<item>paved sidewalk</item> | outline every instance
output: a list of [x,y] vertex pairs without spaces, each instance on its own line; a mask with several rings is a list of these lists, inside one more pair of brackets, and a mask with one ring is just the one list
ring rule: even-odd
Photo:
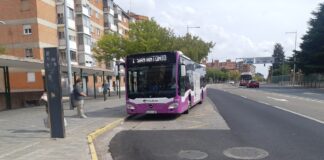
[[89,151],[89,147],[87,143],[87,135],[95,130],[112,122],[117,119],[125,117],[126,113],[124,108],[125,104],[125,99],[123,95],[120,100],[117,95],[112,97],[108,97],[108,101],[103,101],[102,97],[95,99],[91,99],[85,100],[85,110],[88,117],[87,119],[81,119],[76,116],[77,112],[76,110],[69,110],[68,103],[64,103],[64,115],[68,123],[66,129],[66,138],[62,139],[51,139],[49,130],[44,127],[43,119],[46,115],[44,106],[25,108],[0,112],[0,160],[79,160],[90,160],[91,158]]

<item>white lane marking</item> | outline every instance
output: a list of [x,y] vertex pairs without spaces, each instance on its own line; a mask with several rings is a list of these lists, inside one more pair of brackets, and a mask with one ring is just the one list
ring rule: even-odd
[[[316,100],[313,102],[323,103],[324,103],[324,102],[323,100],[315,99],[308,98],[297,96],[291,96],[283,94],[275,93],[276,92],[266,91],[258,90],[258,92],[261,92],[270,94],[278,96],[282,96],[290,98],[300,99],[309,101],[314,100]],[[316,92],[315,94],[317,94]]]
[[267,98],[272,99],[277,101],[281,101],[284,102],[289,101],[285,99],[281,99],[267,96]]
[[240,96],[243,98],[247,99],[247,97],[245,96]]
[[282,108],[278,106],[271,106],[273,107],[284,111],[289,112],[296,115],[303,117],[307,119],[315,121],[319,123],[324,124],[324,121],[319,120],[309,116],[304,115],[300,113],[295,112],[284,108]]
[[260,103],[267,105],[269,105],[269,103],[261,101],[257,101]]
[[310,92],[305,92],[302,94],[311,95],[319,95],[321,94]]

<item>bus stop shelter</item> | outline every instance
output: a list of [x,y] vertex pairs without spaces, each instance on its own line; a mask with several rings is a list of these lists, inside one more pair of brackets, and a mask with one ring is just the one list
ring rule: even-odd
[[[0,67],[3,71],[4,91],[5,99],[6,109],[11,109],[11,95],[10,80],[9,73],[12,72],[40,72],[44,70],[44,64],[43,60],[34,59],[26,58],[20,58],[12,56],[4,55],[0,55]],[[74,78],[74,83],[76,80],[76,74],[79,74],[81,76],[85,75],[90,76],[95,76],[93,77],[100,76],[113,76],[114,74],[113,70],[95,67],[91,67],[72,65],[72,70]],[[68,69],[67,70],[67,65],[63,64],[60,65],[61,73],[65,72],[66,73]],[[96,91],[95,85],[96,81],[94,79],[94,96],[96,99]],[[3,83],[2,80],[0,79],[0,83]]]

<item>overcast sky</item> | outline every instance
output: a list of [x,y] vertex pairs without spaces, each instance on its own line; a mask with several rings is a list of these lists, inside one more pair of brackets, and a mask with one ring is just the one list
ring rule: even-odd
[[[189,29],[190,33],[198,36],[207,41],[212,41],[216,43],[215,47],[208,57],[208,60],[217,59],[223,61],[227,59],[231,59],[235,61],[236,58],[262,56],[271,56],[273,51],[273,47],[275,43],[282,43],[286,56],[291,56],[294,48],[294,34],[286,34],[286,32],[298,32],[298,37],[297,44],[301,43],[301,38],[306,32],[308,28],[308,20],[312,17],[311,12],[318,9],[318,4],[324,1],[316,0],[224,0],[128,0],[115,0],[115,2],[122,7],[125,11],[130,10],[136,13],[153,17],[162,26],[171,28],[177,35],[184,35],[187,31],[187,25],[192,26],[199,26],[199,29],[195,28]],[[257,65],[257,71],[267,75],[268,65]]]

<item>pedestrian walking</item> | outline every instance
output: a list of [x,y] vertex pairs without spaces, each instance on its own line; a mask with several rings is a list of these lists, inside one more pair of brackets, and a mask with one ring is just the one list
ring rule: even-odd
[[82,90],[82,81],[79,77],[76,81],[76,85],[75,83],[73,91],[74,99],[74,104],[77,109],[78,115],[81,118],[87,118],[87,117],[84,112],[84,97],[86,97],[86,95]]
[[110,90],[109,86],[110,86],[108,82],[105,80],[102,86],[103,90],[104,100],[105,102],[107,98],[107,93],[109,97],[110,95]]
[[45,105],[46,115],[47,116],[43,119],[44,125],[46,128],[50,128],[50,122],[48,112],[48,100],[46,90],[45,90],[42,95],[40,99]]
[[[48,98],[46,90],[45,90],[42,95],[40,99],[44,104],[45,102],[46,117],[43,119],[44,125],[46,128],[50,128],[50,122],[49,111]],[[65,118],[64,119],[64,125],[67,126],[67,122]]]

